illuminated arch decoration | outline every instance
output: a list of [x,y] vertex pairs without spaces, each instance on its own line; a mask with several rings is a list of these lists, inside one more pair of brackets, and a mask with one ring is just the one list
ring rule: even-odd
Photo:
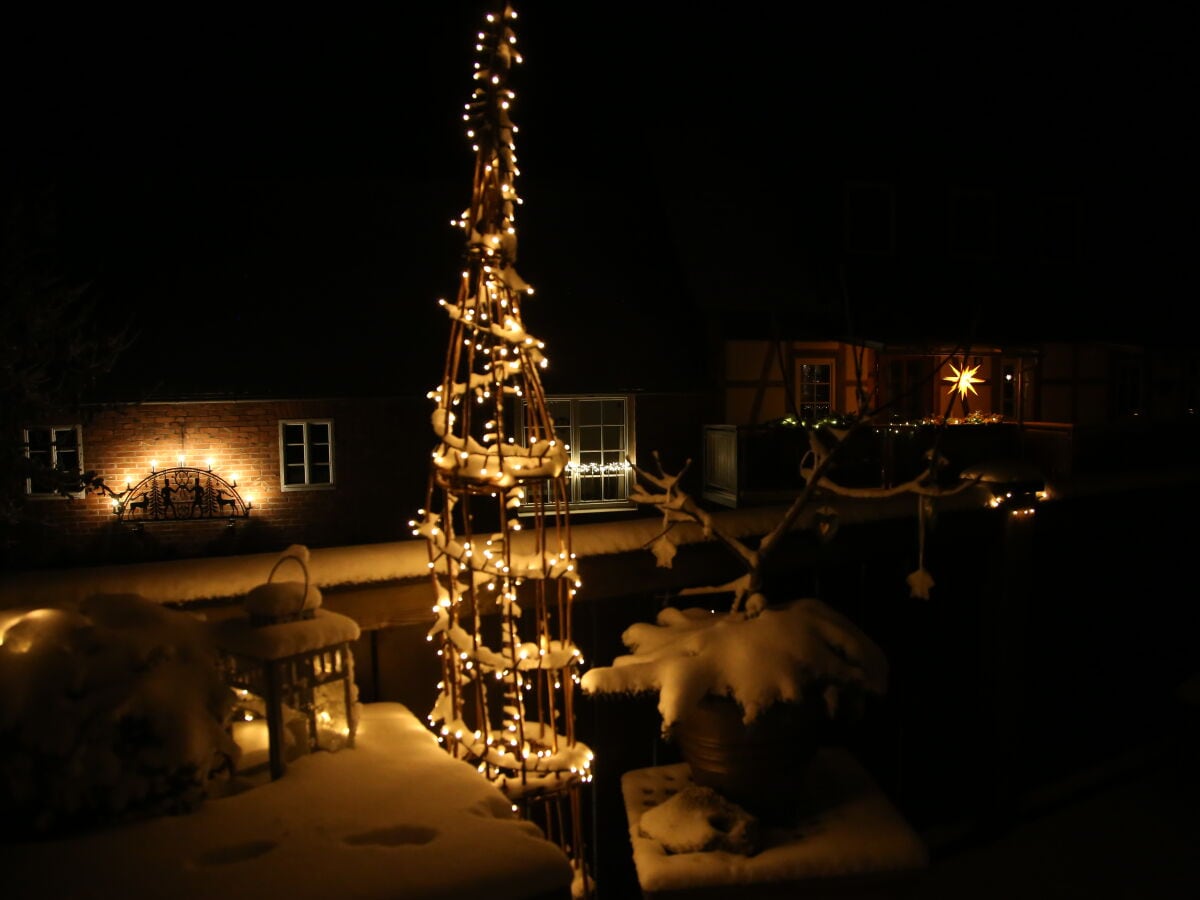
[[[429,723],[451,755],[469,761],[568,854],[576,871],[574,896],[592,895],[585,864],[580,788],[591,781],[592,752],[575,735],[574,697],[583,657],[571,638],[572,605],[580,582],[570,540],[566,472],[570,449],[556,436],[538,373],[547,366],[543,343],[524,329],[520,305],[534,291],[516,272],[516,158],[508,81],[511,68],[519,62],[511,6],[487,16],[476,43],[475,87],[464,116],[476,159],[470,205],[454,223],[465,232],[464,264],[455,302],[439,301],[449,317],[450,332],[442,382],[428,395],[434,404],[431,422],[437,442],[430,462],[426,507],[412,523],[414,535],[426,538],[435,602],[429,640],[436,642],[443,672]],[[526,441],[521,440],[519,408],[524,404]]]
[[119,493],[109,492],[112,499],[114,515],[123,522],[134,523],[149,521],[204,520],[247,518],[253,506],[238,493],[236,479],[227,479],[207,468],[177,466],[164,469],[152,467],[151,474]]

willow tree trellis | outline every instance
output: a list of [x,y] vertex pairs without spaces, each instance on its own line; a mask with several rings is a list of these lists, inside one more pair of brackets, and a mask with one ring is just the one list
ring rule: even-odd
[[429,638],[439,643],[443,679],[429,721],[453,756],[470,761],[569,854],[576,869],[576,894],[589,893],[583,862],[581,786],[590,781],[591,750],[575,736],[573,699],[582,657],[571,638],[571,606],[580,583],[570,537],[565,471],[570,451],[556,436],[538,372],[547,365],[543,343],[525,330],[520,304],[533,290],[516,272],[517,166],[509,75],[520,59],[513,29],[514,11],[506,4],[501,12],[488,14],[478,37],[473,91],[464,116],[476,159],[470,204],[456,224],[465,231],[465,263],[454,303],[441,300],[451,325],[442,384],[429,394],[435,405],[431,421],[438,442],[432,454],[426,506],[413,531],[426,539],[436,602]]

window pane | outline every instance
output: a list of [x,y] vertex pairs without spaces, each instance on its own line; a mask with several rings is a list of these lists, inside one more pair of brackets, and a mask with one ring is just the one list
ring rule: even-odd
[[284,475],[284,483],[288,485],[304,484],[304,471],[303,466],[292,466],[290,465],[285,468]]
[[329,445],[314,445],[310,451],[310,463],[314,465],[328,465],[330,461],[330,450]]
[[625,481],[622,477],[609,475],[602,479],[604,498],[609,500],[624,499],[624,493],[622,489]]
[[53,476],[46,474],[38,474],[36,473],[30,476],[30,490],[31,494],[52,494],[56,492],[56,485]]
[[546,401],[547,410],[553,421],[555,428],[569,429],[571,417],[570,401]]
[[304,449],[303,445],[292,445],[290,444],[284,447],[284,453],[285,465],[290,466],[298,466],[303,470],[304,458]]
[[582,427],[578,429],[578,445],[575,449],[579,450],[581,453],[585,451],[596,451],[602,449],[602,428],[593,426],[591,427]]
[[48,465],[52,443],[49,429],[30,429],[28,433],[29,457],[43,459]]
[[68,472],[79,470],[79,455],[76,450],[71,449],[66,451],[59,451],[56,455],[55,464],[55,468],[61,471]]
[[604,499],[603,494],[602,486],[604,479],[600,478],[584,478],[579,481],[579,500],[584,502],[589,501],[596,501]]
[[329,466],[325,464],[315,464],[310,467],[310,483],[315,484],[328,484],[331,480],[331,471]]
[[284,426],[284,439],[286,444],[299,444],[303,442],[304,438],[304,430],[303,425],[297,424],[288,424]]
[[602,425],[603,401],[587,400],[577,401],[577,408],[580,425]]
[[329,443],[329,427],[327,423],[310,423],[308,427],[309,433],[309,442],[315,444],[325,444]]
[[603,428],[603,448],[609,450],[624,448],[624,434],[625,430],[623,426],[605,425]]
[[603,402],[603,422],[607,425],[624,425],[625,419],[625,402],[622,400],[607,400]]

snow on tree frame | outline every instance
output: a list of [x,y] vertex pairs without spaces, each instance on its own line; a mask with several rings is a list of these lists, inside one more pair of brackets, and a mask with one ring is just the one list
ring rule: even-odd
[[[502,12],[487,15],[476,46],[475,87],[463,118],[476,155],[471,203],[456,224],[466,232],[465,263],[455,302],[439,301],[449,316],[450,332],[442,384],[428,395],[435,405],[431,422],[438,442],[432,454],[426,507],[413,522],[414,534],[426,538],[436,601],[429,639],[438,642],[443,676],[429,722],[452,754],[473,764],[566,851],[576,869],[576,894],[591,894],[584,868],[580,787],[591,780],[591,750],[575,738],[573,699],[582,655],[571,639],[571,607],[580,582],[571,548],[565,473],[570,449],[556,437],[538,372],[547,365],[543,343],[525,330],[519,305],[533,289],[516,273],[516,161],[508,74],[520,59],[512,26],[516,14],[506,5]],[[523,403],[528,441],[519,441],[515,411]],[[517,509],[533,510],[524,534]]]

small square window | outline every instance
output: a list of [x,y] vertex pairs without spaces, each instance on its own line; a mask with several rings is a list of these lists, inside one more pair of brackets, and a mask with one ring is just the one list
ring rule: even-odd
[[285,421],[280,423],[280,447],[281,485],[283,490],[324,489],[332,488],[334,484],[334,464],[333,423],[329,420]]
[[64,486],[69,486],[82,470],[82,444],[79,426],[37,426],[24,429],[25,455],[30,462],[30,471],[26,479],[25,494],[36,497],[81,496],[82,492],[63,495],[62,490]]

